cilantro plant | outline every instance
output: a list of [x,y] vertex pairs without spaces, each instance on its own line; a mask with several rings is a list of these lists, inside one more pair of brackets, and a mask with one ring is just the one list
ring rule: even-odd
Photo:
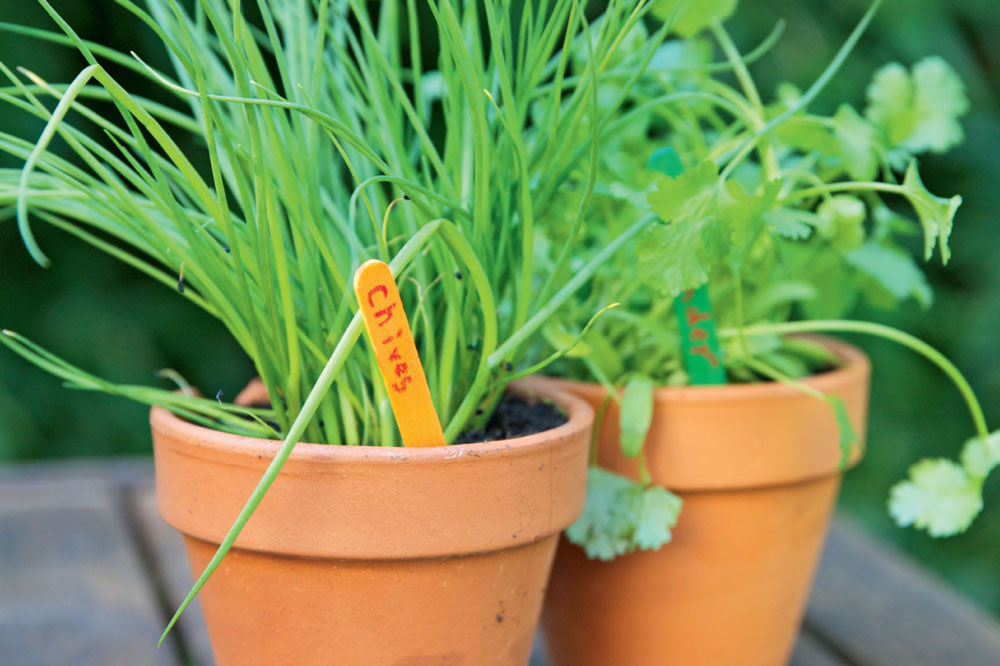
[[[910,67],[893,62],[874,73],[861,108],[843,102],[831,115],[812,112],[809,106],[845,60],[880,4],[876,0],[825,71],[805,90],[784,82],[770,100],[761,94],[749,69],[781,35],[782,24],[758,47],[743,55],[722,24],[736,2],[712,2],[696,14],[685,13],[683,2],[662,1],[653,8],[657,18],[675,21],[674,38],[660,45],[635,84],[621,88],[627,108],[601,127],[602,148],[593,205],[581,226],[572,219],[569,190],[555,196],[546,214],[564,221],[552,225],[550,257],[570,241],[596,252],[618,235],[628,222],[652,211],[661,222],[642,232],[632,248],[599,267],[589,288],[544,329],[548,343],[559,349],[600,304],[620,300],[556,366],[560,375],[601,382],[620,404],[622,452],[638,459],[642,478],[638,484],[593,466],[585,516],[567,533],[593,557],[608,559],[636,548],[657,548],[668,540],[681,503],[662,501],[664,490],[650,485],[640,450],[649,422],[654,386],[687,385],[672,300],[683,292],[708,284],[722,345],[722,360],[730,382],[782,381],[828,401],[839,422],[844,462],[857,440],[841,401],[810,390],[799,379],[835,366],[838,360],[820,344],[793,334],[838,331],[873,334],[897,341],[930,359],[953,379],[969,407],[978,434],[965,445],[960,462],[929,460],[913,465],[909,479],[893,488],[888,508],[896,521],[941,536],[963,531],[980,511],[983,481],[1000,460],[1000,436],[990,436],[979,404],[964,378],[945,357],[910,335],[878,324],[842,319],[860,302],[888,309],[909,300],[928,306],[933,294],[907,247],[912,237],[922,236],[923,259],[949,260],[948,238],[962,197],[936,197],[921,181],[918,158],[926,152],[943,153],[963,140],[960,118],[969,109],[964,87],[953,68],[931,55]],[[642,54],[621,52],[620,84]],[[650,24],[634,26],[625,45],[644,44]],[[605,104],[618,102],[610,81],[599,96]],[[658,538],[647,539],[655,521]],[[648,504],[636,500],[648,493]]]

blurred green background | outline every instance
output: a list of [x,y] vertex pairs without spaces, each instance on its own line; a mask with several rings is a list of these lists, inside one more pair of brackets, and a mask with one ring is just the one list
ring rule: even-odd
[[[909,65],[929,54],[941,55],[957,68],[968,86],[974,109],[964,122],[968,140],[959,150],[921,163],[925,181],[935,194],[964,196],[952,238],[953,258],[948,267],[927,266],[937,297],[929,312],[913,307],[897,313],[861,311],[856,316],[897,325],[938,347],[960,366],[982,399],[991,425],[1000,426],[1000,349],[993,337],[1000,328],[1000,263],[997,252],[1000,228],[995,221],[1000,208],[1000,75],[1000,14],[993,0],[888,0],[862,42],[816,106],[833,110],[841,99],[861,105],[866,84],[877,66],[893,60]],[[0,220],[0,326],[14,329],[88,370],[119,382],[150,383],[156,370],[172,367],[210,396],[220,389],[231,397],[252,374],[250,363],[220,325],[167,290],[102,254],[40,224],[34,227],[41,245],[54,262],[48,270],[34,265],[21,245],[13,219]],[[868,456],[846,479],[840,507],[883,537],[903,547],[977,601],[1000,616],[1000,478],[987,483],[987,510],[966,534],[949,540],[934,540],[916,531],[896,529],[883,509],[889,487],[906,473],[908,465],[924,455],[954,456],[973,428],[956,391],[933,367],[899,347],[858,338],[874,361]],[[0,353],[0,461],[150,453],[144,407],[108,396],[63,390],[55,379],[8,353]],[[729,25],[744,51],[759,43],[781,17],[788,22],[783,38],[769,55],[753,67],[768,95],[782,79],[805,87],[822,71],[868,4],[863,0],[772,0],[768,3],[744,2]],[[155,67],[169,68],[150,31],[110,0],[51,0],[80,35],[126,52],[134,50]],[[0,60],[9,66],[24,66],[52,82],[69,82],[86,64],[74,51],[0,32]],[[51,22],[32,0],[0,0],[0,22],[49,27]],[[33,139],[41,133],[41,124],[1,106],[0,129]],[[18,167],[15,163],[0,156],[0,167]],[[125,85],[145,85],[123,74]]]

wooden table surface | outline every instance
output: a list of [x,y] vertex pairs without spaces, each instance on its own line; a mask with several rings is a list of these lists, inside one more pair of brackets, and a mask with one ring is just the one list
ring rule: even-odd
[[[7,666],[207,666],[213,663],[199,608],[189,609],[163,648],[154,645],[167,618],[188,589],[191,578],[180,537],[160,519],[156,511],[150,460],[103,461],[0,466],[0,664]],[[1000,625],[901,554],[883,546],[840,517],[831,532],[791,666],[1000,666]],[[532,661],[532,666],[545,665],[541,652]]]

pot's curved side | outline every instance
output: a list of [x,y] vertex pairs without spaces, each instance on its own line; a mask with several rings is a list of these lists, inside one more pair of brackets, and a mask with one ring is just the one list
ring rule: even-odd
[[[299,443],[236,542],[236,547],[304,557],[391,559],[461,555],[523,545],[563,530],[575,520],[584,506],[581,484],[586,472],[586,444],[594,415],[585,400],[530,378],[513,384],[513,389],[554,400],[568,414],[568,423],[543,433],[508,440],[430,448],[354,447]],[[164,409],[155,408],[151,411],[159,511],[167,522],[184,533],[210,542],[226,533],[279,448],[281,442],[226,434],[181,420]],[[454,525],[468,525],[467,529],[455,530]]]
[[[756,384],[737,384],[656,389],[654,396],[655,409],[644,450],[649,471],[656,482],[675,491],[764,487],[828,476],[840,470],[839,426],[829,404],[790,386],[771,382]],[[802,380],[805,385],[841,399],[852,425],[861,438],[850,459],[852,465],[861,458],[866,427],[870,362],[861,349],[825,336],[806,336],[825,345],[843,360],[843,367]],[[625,458],[618,444],[619,412],[617,404],[611,401],[603,419],[598,453],[600,466],[639,479],[637,460]],[[575,393],[597,409],[607,393],[599,384],[550,379],[554,388]]]
[[[524,666],[528,662],[558,537],[552,534],[531,544],[472,556],[395,560],[289,558],[238,549],[231,551],[200,594],[217,666],[484,666]],[[187,550],[193,570],[201,571],[213,555],[218,545],[186,537]]]
[[[478,666],[484,664],[522,666],[527,662],[558,535],[582,510],[592,409],[582,400],[527,380],[514,389],[552,399],[568,412],[570,422],[545,433],[507,441],[419,450],[299,445],[235,545],[200,594],[218,666],[364,664],[368,666]],[[159,503],[165,519],[183,532],[194,572],[203,570],[276,449],[276,442],[236,437],[194,426],[156,409],[152,414]]]
[[[653,424],[645,449],[658,463],[650,466],[656,483],[681,482],[684,506],[672,541],[658,551],[640,551],[606,563],[588,560],[580,549],[564,540],[559,548],[542,619],[553,666],[661,666],[665,664],[708,666],[776,666],[786,663],[802,616],[840,484],[838,434],[828,406],[812,397],[813,406],[777,386],[730,386],[707,390],[658,391]],[[863,438],[867,403],[868,363],[862,353],[841,343],[829,344],[847,360],[844,368],[808,380],[845,401],[856,428]],[[601,430],[600,460],[622,474],[633,475],[633,463],[618,455],[617,416]],[[749,470],[732,466],[746,458],[745,446],[759,446],[761,457]],[[712,474],[713,453],[721,457],[716,464],[729,483],[722,486]],[[717,420],[706,419],[713,400],[719,400]],[[589,400],[601,398],[590,386],[580,394]],[[675,461],[682,469],[665,467],[666,460]],[[694,411],[687,408],[692,399],[700,403]]]

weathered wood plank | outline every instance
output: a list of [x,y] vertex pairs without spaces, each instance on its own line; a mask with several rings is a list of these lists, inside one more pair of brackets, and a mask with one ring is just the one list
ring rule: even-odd
[[[130,501],[136,521],[145,542],[150,546],[152,554],[152,566],[161,581],[170,612],[177,608],[189,590],[193,580],[182,537],[162,520],[156,506],[155,489],[151,477],[144,482],[135,486],[130,490]],[[174,629],[190,666],[214,666],[214,660],[200,604],[197,599],[184,612]]]
[[0,483],[0,662],[22,666],[175,666],[180,663],[175,644],[155,648],[163,622],[123,513],[120,493],[114,485],[98,476],[54,481],[38,478],[23,481],[6,475]]
[[841,518],[835,524],[827,544],[807,613],[806,627],[854,662],[866,666],[897,666],[906,664],[961,666],[983,666],[1000,664],[1000,629],[995,621],[908,558],[881,545]]
[[[172,609],[187,591],[191,579],[180,536],[164,524],[156,512],[150,461],[128,461],[0,467],[0,654],[3,662],[27,666],[109,664],[176,665],[181,654],[191,666],[212,666],[211,653],[199,609],[189,609],[174,642],[162,651],[154,648],[168,606]],[[945,664],[952,666],[1000,664],[1000,626],[904,556],[887,549],[839,517],[830,536],[807,614],[806,624],[789,666],[896,666],[900,664]],[[531,666],[544,666],[543,654],[536,650]]]

